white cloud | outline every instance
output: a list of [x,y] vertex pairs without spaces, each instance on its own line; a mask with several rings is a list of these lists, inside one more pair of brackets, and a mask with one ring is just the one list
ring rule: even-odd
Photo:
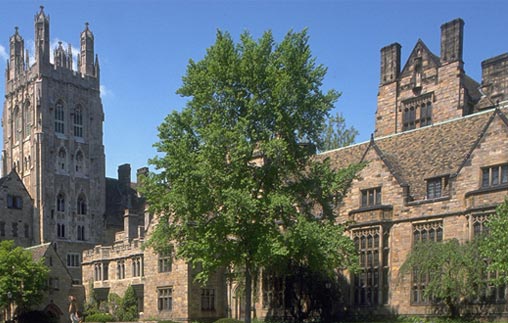
[[0,58],[4,60],[6,60],[10,57],[9,56],[7,53],[6,49],[1,44],[0,47]]
[[113,92],[104,85],[100,85],[100,92],[101,98],[103,98],[107,96],[113,96]]

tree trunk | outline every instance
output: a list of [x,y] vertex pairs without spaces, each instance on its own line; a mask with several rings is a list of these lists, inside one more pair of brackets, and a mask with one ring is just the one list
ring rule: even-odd
[[252,309],[251,311],[252,303],[252,279],[250,266],[250,262],[246,260],[245,277],[245,323],[251,323],[251,317]]

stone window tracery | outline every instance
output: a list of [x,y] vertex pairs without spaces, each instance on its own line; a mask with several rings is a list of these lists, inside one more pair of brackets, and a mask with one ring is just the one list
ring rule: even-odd
[[73,128],[74,136],[77,137],[82,138],[83,136],[83,112],[82,108],[79,104],[74,111],[73,122]]
[[65,195],[63,193],[59,193],[57,197],[57,211],[60,212],[64,212],[65,210]]
[[24,105],[24,127],[25,125],[24,133],[25,131],[24,136],[26,137],[30,135],[31,125],[31,117],[30,102],[28,101],[26,101]]
[[81,174],[84,172],[84,159],[83,154],[80,150],[76,153],[75,160],[75,169],[76,173]]
[[123,260],[118,260],[117,263],[117,279],[124,279],[125,277],[125,261]]
[[380,227],[373,227],[371,228],[361,229],[353,232],[353,239],[359,254],[360,272],[354,276],[354,304],[362,306],[374,306],[387,303],[388,299],[389,279],[388,281],[389,267],[389,247],[388,243],[389,239],[389,232],[384,230]]
[[434,99],[434,95],[432,91],[431,93],[426,93],[414,98],[407,99],[402,102],[402,131],[406,131],[427,126],[432,125],[432,103]]
[[[439,242],[443,241],[443,225],[442,221],[433,221],[435,222],[417,223],[413,225],[413,247],[416,243],[421,242],[430,241]],[[428,304],[430,301],[425,295],[425,291],[430,279],[429,275],[421,274],[415,266],[412,271],[412,281],[411,300],[411,304],[420,305]]]
[[80,194],[77,200],[77,214],[80,215],[86,215],[87,213],[87,205],[85,196],[82,194]]
[[62,146],[62,148],[60,148],[58,152],[57,163],[57,170],[66,172],[66,155],[67,155],[65,150]]
[[57,133],[64,134],[65,126],[65,118],[64,107],[63,103],[60,99],[56,104],[55,107],[55,116],[54,114],[55,122],[55,132]]
[[78,225],[77,228],[77,240],[81,241],[85,241],[85,226],[83,225]]
[[14,141],[17,142],[20,140],[21,132],[21,114],[17,105],[14,110],[14,127],[13,131],[14,133]]

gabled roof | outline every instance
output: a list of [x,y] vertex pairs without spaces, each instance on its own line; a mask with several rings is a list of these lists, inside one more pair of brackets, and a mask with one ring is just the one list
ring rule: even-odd
[[375,150],[402,187],[408,184],[411,197],[416,200],[424,200],[426,193],[426,179],[447,175],[454,176],[458,173],[470,157],[473,151],[479,143],[493,119],[498,116],[508,125],[508,120],[503,112],[496,109],[483,112],[426,127],[375,139],[368,142],[323,153],[320,158],[329,158],[333,167],[341,168],[353,163],[360,162],[367,151],[371,148]]
[[7,185],[9,181],[13,179],[18,182],[23,189],[26,194],[30,197],[30,195],[22,181],[17,172],[13,169],[8,174],[0,178],[0,186],[5,185]]
[[[41,244],[25,248],[25,250],[27,250],[31,252],[33,260],[35,261],[39,261],[40,260],[47,255],[49,249],[54,248],[54,242],[49,242],[47,243]],[[64,269],[70,280],[72,276],[69,271],[67,267],[56,251],[53,252],[55,258],[57,258],[53,260],[59,262]]]
[[432,53],[421,39],[419,39],[414,47],[405,64],[400,74],[402,77],[409,72],[409,68],[413,63],[415,58],[418,57],[418,51],[421,50],[420,57],[427,57],[430,63],[429,66],[432,67],[440,67],[440,58],[436,55]]
[[51,242],[47,243],[33,246],[26,248],[24,248],[32,253],[32,258],[36,261],[38,261],[44,257],[47,251],[50,247],[52,243]]

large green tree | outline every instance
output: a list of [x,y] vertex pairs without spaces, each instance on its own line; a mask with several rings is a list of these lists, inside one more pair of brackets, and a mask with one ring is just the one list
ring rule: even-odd
[[323,130],[321,136],[321,142],[318,148],[322,151],[326,151],[348,146],[354,143],[358,132],[355,128],[351,126],[348,128],[346,125],[346,121],[341,113],[337,113],[334,115],[330,115],[326,122],[326,126]]
[[342,234],[342,228],[335,226],[334,202],[339,202],[359,166],[335,172],[331,170],[327,161],[319,161],[312,157],[324,126],[324,121],[339,95],[334,89],[325,93],[320,89],[327,69],[316,64],[310,50],[306,32],[289,32],[279,44],[275,42],[271,32],[267,32],[257,41],[247,33],[242,34],[239,43],[235,43],[229,34],[218,30],[215,44],[208,49],[204,58],[197,62],[190,60],[179,94],[189,98],[186,107],[167,116],[159,128],[159,142],[154,145],[160,154],[150,161],[157,171],[150,174],[145,183],[145,193],[152,211],[160,215],[159,222],[149,242],[157,251],[166,251],[174,246],[177,256],[202,269],[197,279],[204,280],[221,266],[241,272],[245,285],[246,322],[251,322],[252,280],[260,267],[283,268],[289,257],[295,263],[319,269],[331,275],[337,267],[345,267],[354,262],[354,248],[350,240]]
[[508,198],[503,203],[498,206],[496,213],[490,216],[487,223],[488,233],[484,236],[480,246],[482,254],[489,262],[488,269],[492,272],[497,272],[497,277],[493,282],[498,285],[504,285],[508,284],[508,254],[507,250],[508,246]]
[[424,295],[433,304],[439,306],[442,304],[446,306],[447,311],[450,316],[455,317],[460,316],[460,306],[466,301],[475,299],[483,289],[484,284],[483,275],[486,270],[479,252],[477,241],[462,243],[454,239],[442,242],[428,241],[416,243],[405,262],[401,268],[402,275],[410,275],[411,279],[426,283]]
[[48,275],[49,270],[45,265],[43,259],[34,262],[31,252],[20,247],[16,247],[13,241],[9,240],[0,241],[0,307],[5,308],[14,303],[20,311],[28,309],[32,306],[38,304],[41,300],[47,287]]

